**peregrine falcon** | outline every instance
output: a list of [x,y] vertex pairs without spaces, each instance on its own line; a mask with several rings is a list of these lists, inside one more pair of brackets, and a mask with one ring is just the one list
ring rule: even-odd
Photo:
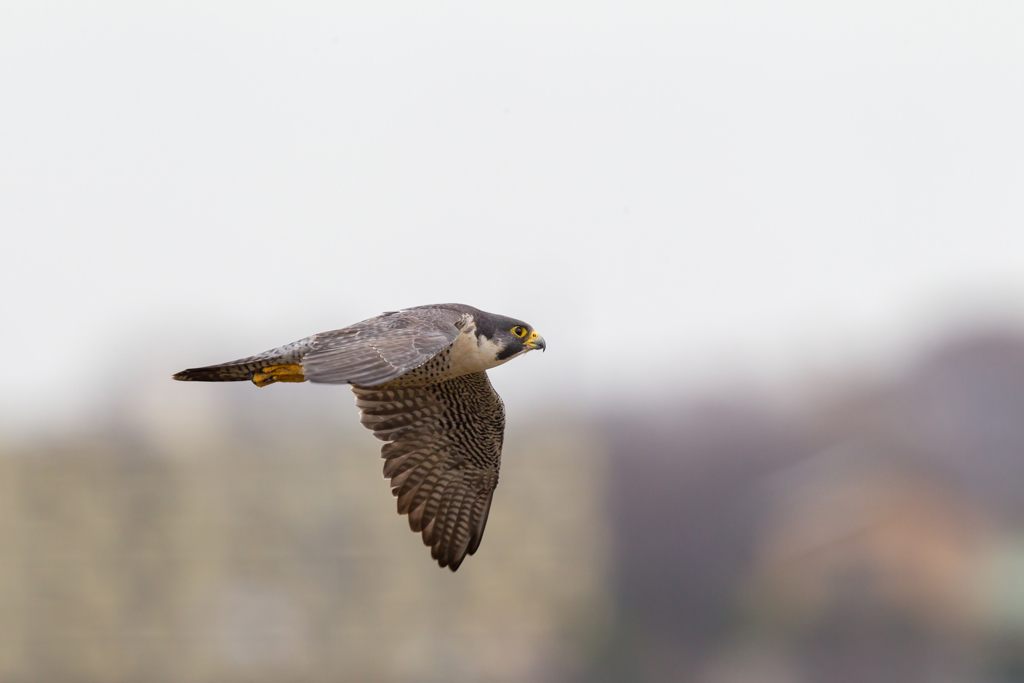
[[474,555],[481,542],[498,476],[505,421],[504,404],[490,384],[486,371],[534,349],[546,350],[545,341],[528,323],[459,304],[439,304],[388,312],[342,329],[320,333],[263,353],[223,364],[184,370],[172,378],[185,381],[251,381],[260,387],[277,382],[313,382],[351,385],[363,424],[385,443],[381,453],[399,513],[407,515],[411,529],[420,534],[439,565],[456,571],[467,554]]

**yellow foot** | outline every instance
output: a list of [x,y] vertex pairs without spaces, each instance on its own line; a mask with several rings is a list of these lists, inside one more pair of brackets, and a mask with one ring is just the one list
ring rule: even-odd
[[301,365],[295,364],[268,366],[254,373],[252,380],[257,386],[262,387],[275,382],[304,382],[305,379]]

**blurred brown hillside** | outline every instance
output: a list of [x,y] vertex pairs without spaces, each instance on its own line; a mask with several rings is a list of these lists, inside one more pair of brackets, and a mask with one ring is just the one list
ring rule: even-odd
[[[605,616],[607,545],[603,492],[606,455],[593,437],[576,426],[544,427],[509,434],[503,479],[481,550],[454,575],[438,568],[419,539],[394,511],[394,500],[380,474],[379,443],[369,435],[325,427],[318,432],[283,408],[274,420],[259,425],[244,419],[181,443],[150,425],[123,425],[121,430],[5,454],[0,460],[0,680],[44,681],[407,680],[531,680],[544,671],[562,671],[572,664],[578,644]],[[229,405],[218,410],[221,420],[238,409]],[[336,417],[356,421],[354,406]]]

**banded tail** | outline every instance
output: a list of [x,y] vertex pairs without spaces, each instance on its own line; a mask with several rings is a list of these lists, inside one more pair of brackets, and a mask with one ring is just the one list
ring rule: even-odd
[[260,354],[225,363],[203,367],[186,369],[173,375],[173,379],[183,381],[226,382],[237,381],[252,381],[260,387],[276,382],[301,382],[306,381],[300,362],[311,346],[311,337]]

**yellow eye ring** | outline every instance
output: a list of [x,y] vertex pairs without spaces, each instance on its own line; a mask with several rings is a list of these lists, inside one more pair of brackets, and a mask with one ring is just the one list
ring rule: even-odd
[[511,331],[515,336],[520,338],[525,337],[527,332],[525,328],[521,326],[515,326]]

